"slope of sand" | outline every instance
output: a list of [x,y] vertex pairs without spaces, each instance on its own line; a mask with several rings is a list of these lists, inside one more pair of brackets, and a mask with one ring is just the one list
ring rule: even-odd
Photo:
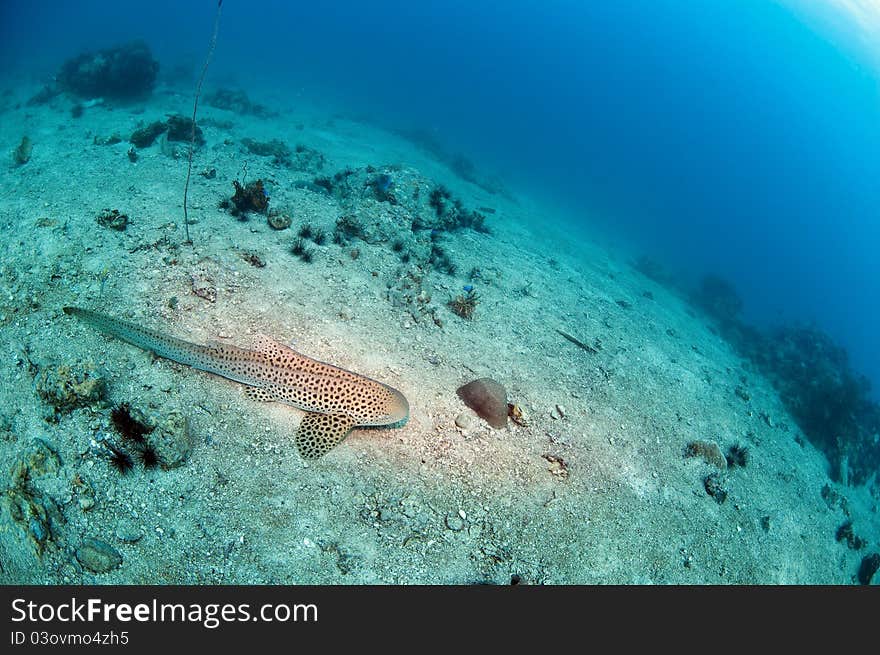
[[[3,96],[0,143],[8,153],[26,133],[34,142],[32,159],[18,168],[7,157],[0,168],[0,233],[4,247],[0,285],[0,469],[6,493],[0,516],[0,581],[36,583],[527,583],[851,583],[863,555],[878,547],[877,499],[866,490],[837,487],[828,480],[825,459],[803,438],[768,384],[733,352],[682,299],[631,269],[626,256],[544,226],[547,210],[467,184],[411,142],[365,123],[278,101],[275,118],[244,117],[202,105],[207,145],[197,151],[190,197],[194,248],[181,245],[185,146],[154,144],[129,163],[127,138],[138,124],[190,111],[188,91],[161,87],[147,106],[117,107],[99,103],[74,120],[63,97],[39,108],[23,106],[35,86]],[[258,331],[292,343],[301,352],[389,383],[406,393],[413,412],[403,428],[356,431],[324,459],[304,464],[291,443],[301,412],[287,406],[253,404],[234,383],[169,362],[97,333],[60,312],[68,303],[98,309],[201,343],[216,339],[245,346]],[[457,266],[454,276],[429,269],[421,282],[425,299],[442,326],[393,299],[405,272],[388,238],[396,230],[410,241],[415,236],[386,203],[371,201],[360,208],[383,239],[317,246],[310,265],[289,254],[297,226],[308,221],[331,232],[341,211],[336,199],[295,184],[315,177],[245,152],[242,137],[304,144],[325,155],[324,176],[347,167],[401,165],[407,174],[447,185],[466,207],[492,207],[489,235],[466,229],[443,235],[441,241]],[[108,406],[121,402],[167,417],[176,411],[187,417],[192,448],[185,465],[168,470],[136,468],[124,477],[111,467],[99,443],[105,435],[115,441]],[[54,414],[37,391],[41,372],[65,363],[78,370],[90,363],[108,382],[106,402]],[[529,422],[495,431],[474,416],[465,430],[467,410],[454,392],[460,384],[487,375],[502,382]],[[289,207],[294,226],[276,232],[257,214],[242,222],[217,207],[247,162],[247,180],[265,179],[273,207]],[[702,482],[714,466],[683,454],[688,442],[700,439],[749,447],[749,464],[726,473],[726,502],[709,497]],[[101,539],[123,560],[106,573],[92,572],[76,556],[87,538]],[[472,322],[454,316],[445,303],[472,282],[481,296]],[[20,503],[52,505],[52,530],[37,546],[31,511]],[[132,219],[123,233],[99,225],[94,218],[104,208],[117,208]],[[869,546],[857,552],[834,538],[847,517]],[[58,453],[58,466],[33,466],[36,438]],[[561,337],[558,329],[601,348],[593,355]],[[16,462],[31,461],[27,480],[15,479]],[[266,267],[253,267],[241,257],[256,252]],[[93,143],[116,133],[124,140],[113,146]],[[214,289],[213,302],[193,292]],[[197,175],[214,167],[214,180]]]

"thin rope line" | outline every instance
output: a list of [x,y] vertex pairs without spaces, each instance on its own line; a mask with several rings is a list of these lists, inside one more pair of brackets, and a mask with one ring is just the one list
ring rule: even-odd
[[188,165],[183,202],[185,235],[187,244],[192,244],[189,232],[188,210],[187,205],[188,193],[188,189],[190,181],[194,149],[194,143],[196,135],[196,117],[199,99],[203,82],[216,45],[220,17],[222,4],[222,0],[218,0],[217,10],[215,18],[212,37],[208,53],[201,72],[196,91],[192,119],[192,129],[191,138],[188,155]]

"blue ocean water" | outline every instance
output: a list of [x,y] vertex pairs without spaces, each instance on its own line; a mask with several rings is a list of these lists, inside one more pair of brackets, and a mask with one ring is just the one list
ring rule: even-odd
[[[880,383],[880,352],[873,337],[880,322],[880,277],[877,263],[880,151],[878,72],[870,58],[811,25],[789,7],[763,0],[738,2],[543,3],[540,9],[529,3],[509,3],[502,16],[486,7],[469,25],[451,29],[462,17],[446,16],[440,33],[463,33],[459,49],[447,62],[445,79],[463,94],[435,95],[437,122],[445,112],[456,125],[443,126],[479,143],[484,152],[514,163],[520,184],[543,185],[547,193],[565,199],[573,214],[585,216],[582,227],[588,232],[598,222],[609,222],[657,258],[695,274],[712,270],[733,281],[744,298],[747,318],[763,325],[790,320],[815,321],[848,349],[853,365]],[[467,104],[468,116],[455,112],[456,97]]]
[[[782,321],[813,321],[849,351],[851,364],[880,387],[880,281],[877,248],[880,243],[880,120],[880,73],[877,56],[859,41],[856,20],[831,3],[818,20],[808,20],[806,4],[754,0],[693,2],[670,0],[634,3],[487,1],[412,2],[381,0],[371,2],[297,3],[274,0],[248,3],[225,0],[218,46],[208,80],[235,77],[327,99],[388,125],[431,131],[448,147],[503,175],[510,185],[543,196],[569,211],[573,234],[612,229],[639,250],[685,276],[713,272],[731,281],[744,299],[746,319],[765,326]],[[126,3],[92,0],[74,2],[6,0],[0,9],[0,68],[50,76],[64,59],[82,51],[136,38],[145,39],[164,66],[198,69],[206,48],[216,3],[209,1]]]
[[[55,367],[31,361],[26,339],[61,316],[59,301],[100,307],[137,294],[158,275],[179,276],[146,292],[173,317],[183,303],[204,301],[197,321],[222,308],[223,294],[260,288],[224,280],[228,265],[265,268],[264,291],[326,310],[375,341],[395,333],[398,308],[410,335],[436,337],[437,350],[423,355],[450,397],[455,366],[441,356],[453,336],[483,351],[491,369],[509,340],[522,365],[513,377],[509,407],[525,432],[512,432],[492,454],[519,458],[546,436],[553,447],[531,468],[581,492],[574,504],[587,510],[604,477],[640,494],[662,490],[668,503],[619,505],[627,521],[662,526],[657,553],[671,575],[596,577],[555,543],[587,544],[581,533],[541,531],[564,570],[555,580],[690,580],[692,557],[719,581],[760,581],[747,563],[730,579],[725,564],[745,546],[772,580],[807,581],[838,561],[819,542],[846,542],[849,572],[875,522],[880,444],[880,407],[848,369],[868,375],[880,400],[878,225],[880,49],[880,13],[866,0],[788,0],[589,2],[583,0],[305,3],[225,0],[199,115],[208,140],[195,150],[192,252],[181,244],[180,197],[189,139],[170,138],[177,111],[188,115],[215,21],[217,0],[135,3],[5,0],[0,5],[0,123],[7,157],[24,134],[36,141],[33,160],[6,159],[12,192],[0,203],[6,234],[23,233],[5,266],[3,322],[22,399],[38,407],[67,399],[46,393]],[[147,97],[101,100],[60,80],[60,65],[73,56],[142,39],[160,64],[159,81]],[[83,457],[82,436],[124,405],[122,383],[111,391],[116,410],[53,414],[54,424],[36,411],[0,421],[0,432],[40,436],[34,457],[49,457],[42,436],[56,438],[72,467],[97,464],[99,485],[118,483],[99,444]],[[427,409],[435,399],[411,378],[400,377],[415,411],[400,440],[408,463],[423,444],[425,420],[441,416],[467,479],[483,487],[476,461],[505,477],[516,468],[496,464],[455,404]],[[758,465],[745,515],[734,501],[736,532],[693,544],[694,520],[717,524],[714,510],[725,503],[727,471],[735,482],[750,456]],[[375,287],[336,286],[326,297],[308,297],[332,256],[341,269],[357,259]],[[242,414],[234,437],[207,431],[205,461],[255,446],[237,439],[257,423]],[[280,522],[304,547],[339,560],[320,569],[349,576],[348,546],[320,546],[300,536],[285,507]],[[241,89],[268,112],[220,106],[206,95],[218,89]],[[807,531],[817,550],[785,562],[785,537]],[[461,533],[472,509],[450,505],[438,529]],[[360,222],[352,207],[389,226],[355,247]],[[37,255],[67,261],[16,281],[15,271]],[[244,574],[200,573],[179,580],[264,580],[246,565]],[[522,389],[542,358],[577,381],[554,386],[563,375],[554,370]],[[457,223],[423,225],[425,205],[439,217],[452,205]],[[141,127],[165,118],[158,143],[140,143]],[[246,143],[252,135],[283,146],[264,158]],[[670,527],[661,512],[709,503]],[[39,548],[49,535],[43,523],[20,522]],[[353,204],[332,200],[348,175],[345,187],[367,193]],[[293,424],[283,423],[273,456],[282,457]],[[114,247],[100,253],[90,239],[108,229]],[[161,252],[169,271],[139,269],[155,254]],[[660,454],[679,463],[684,450],[687,468],[659,469]],[[71,535],[101,522],[79,513]],[[422,204],[397,207],[404,184]],[[437,270],[436,286],[422,286],[419,268]],[[264,212],[271,197],[275,214],[248,224],[248,213]],[[460,205],[454,184],[474,174]],[[393,263],[387,270],[370,263],[379,250]],[[492,310],[502,307],[524,323],[511,325]],[[539,343],[547,332],[571,353]],[[683,561],[667,558],[673,534]],[[192,268],[206,237],[215,245]],[[253,544],[275,551],[275,525],[270,538]],[[307,500],[307,481],[287,497]],[[494,488],[475,508],[488,514]],[[645,444],[631,468],[629,445]],[[288,142],[306,162],[291,165]],[[631,556],[639,569],[644,558],[641,543]],[[691,476],[703,463],[721,471]],[[629,269],[654,277],[671,295]],[[582,437],[559,436],[541,422]],[[361,518],[386,511],[365,505]],[[806,437],[826,458],[806,450]],[[25,303],[30,318],[13,317]],[[598,387],[581,378],[603,375]],[[728,344],[748,362],[729,357]],[[802,567],[805,556],[823,566]]]

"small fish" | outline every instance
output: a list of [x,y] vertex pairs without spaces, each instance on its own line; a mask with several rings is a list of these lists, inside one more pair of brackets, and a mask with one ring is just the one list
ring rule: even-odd
[[465,292],[469,293],[473,291],[474,290],[474,286],[470,284],[467,284],[462,287]]
[[256,340],[253,351],[226,344],[201,345],[188,342],[130,322],[78,307],[63,307],[65,313],[76,317],[100,331],[167,359],[224,377],[246,385],[245,392],[252,399],[265,402],[277,401],[291,405],[307,412],[297,431],[295,444],[303,459],[317,459],[340,443],[353,427],[393,425],[405,421],[409,415],[408,401],[400,391],[370,378],[308,357],[262,334]]

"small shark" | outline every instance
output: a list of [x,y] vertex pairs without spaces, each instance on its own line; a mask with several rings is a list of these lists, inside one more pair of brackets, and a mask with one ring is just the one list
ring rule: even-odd
[[63,307],[63,313],[74,316],[102,332],[153,353],[158,356],[230,379],[245,385],[245,392],[252,399],[265,402],[283,402],[307,412],[297,431],[295,443],[300,456],[308,460],[319,458],[341,442],[355,426],[385,426],[403,422],[409,417],[408,400],[397,389],[367,377],[308,357],[262,334],[256,338],[253,351],[221,343],[206,345],[194,344],[146,327],[84,308]]

